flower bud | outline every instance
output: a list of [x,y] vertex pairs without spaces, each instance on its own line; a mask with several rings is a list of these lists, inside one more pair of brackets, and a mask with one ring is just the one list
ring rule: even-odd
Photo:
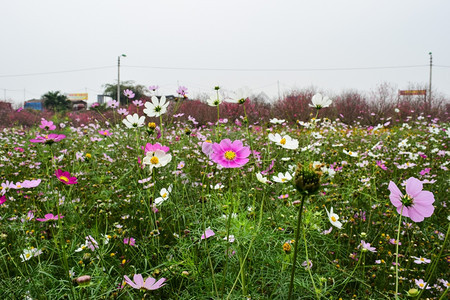
[[415,297],[419,295],[419,290],[415,288],[412,288],[408,290],[407,295],[407,296],[411,297]]
[[318,191],[320,187],[320,180],[322,173],[320,170],[313,168],[312,164],[307,165],[309,166],[304,166],[300,163],[298,163],[296,171],[294,177],[294,186],[299,192],[307,194],[312,194]]
[[75,283],[76,282],[80,285],[85,285],[89,284],[91,280],[91,276],[87,275],[82,275],[84,276],[81,276],[75,279]]

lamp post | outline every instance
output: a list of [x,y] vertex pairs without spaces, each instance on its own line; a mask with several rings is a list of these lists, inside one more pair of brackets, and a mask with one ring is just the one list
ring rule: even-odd
[[120,54],[122,55],[118,56],[118,76],[117,93],[117,100],[119,103],[120,106],[120,58],[122,57],[126,57],[126,55],[124,54]]
[[429,52],[430,59],[430,63],[429,80],[429,91],[428,100],[431,108],[431,104],[432,88],[432,52]]

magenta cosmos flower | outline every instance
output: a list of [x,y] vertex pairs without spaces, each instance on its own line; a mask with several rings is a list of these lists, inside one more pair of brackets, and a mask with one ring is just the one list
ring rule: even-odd
[[215,142],[212,146],[213,151],[210,155],[210,159],[220,165],[226,168],[235,168],[240,167],[244,165],[249,161],[248,157],[250,154],[250,147],[243,147],[242,141],[238,140],[232,142],[228,139],[223,139],[219,144]]
[[435,201],[434,196],[430,191],[423,191],[423,183],[419,180],[411,176],[406,182],[406,195],[403,195],[394,182],[390,181],[388,188],[391,192],[389,197],[392,204],[397,208],[397,212],[402,215],[411,218],[412,221],[417,222],[423,221],[425,217],[429,217],[433,214],[434,210],[433,202]]
[[44,222],[48,221],[61,219],[65,217],[61,215],[56,215],[56,216],[51,213],[44,215],[44,218],[36,218],[37,221]]
[[37,136],[36,138],[32,139],[30,139],[30,142],[35,143],[40,143],[51,144],[55,142],[61,141],[62,139],[66,138],[66,136],[62,134],[47,134],[49,135],[41,136]]
[[167,153],[170,149],[169,147],[165,146],[163,146],[159,143],[154,144],[154,145],[150,143],[147,143],[144,150],[144,153],[147,154],[147,152],[151,152],[153,153],[157,151],[157,150],[161,150]]
[[57,169],[59,170],[55,171],[55,175],[58,179],[60,181],[63,183],[68,185],[73,184],[77,184],[77,178],[72,176],[71,175],[70,173],[66,171],[62,171],[61,169]]
[[127,284],[136,289],[156,290],[165,285],[166,278],[161,278],[157,282],[155,278],[149,277],[144,281],[143,276],[140,274],[136,274],[133,276],[134,282],[128,277],[129,276],[124,275],[124,278]]
[[41,119],[41,125],[39,125],[40,128],[48,131],[51,131],[56,129],[56,127],[52,121],[47,121],[46,119],[42,118]]

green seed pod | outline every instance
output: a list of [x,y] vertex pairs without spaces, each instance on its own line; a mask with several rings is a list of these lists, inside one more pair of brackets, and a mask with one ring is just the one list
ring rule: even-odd
[[307,165],[309,166],[304,166],[300,163],[298,163],[296,171],[294,177],[294,187],[301,193],[307,194],[311,194],[315,193],[319,190],[320,186],[320,179],[322,175],[321,171],[313,168],[312,164]]

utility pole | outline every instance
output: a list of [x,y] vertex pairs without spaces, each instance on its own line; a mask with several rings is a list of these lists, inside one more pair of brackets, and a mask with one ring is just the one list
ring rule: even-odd
[[122,57],[126,57],[126,55],[124,54],[120,54],[122,55],[118,56],[118,75],[117,92],[117,100],[119,103],[120,106],[120,58]]
[[428,100],[431,108],[431,104],[432,88],[432,52],[429,52],[430,60],[430,64],[429,81],[429,93]]

